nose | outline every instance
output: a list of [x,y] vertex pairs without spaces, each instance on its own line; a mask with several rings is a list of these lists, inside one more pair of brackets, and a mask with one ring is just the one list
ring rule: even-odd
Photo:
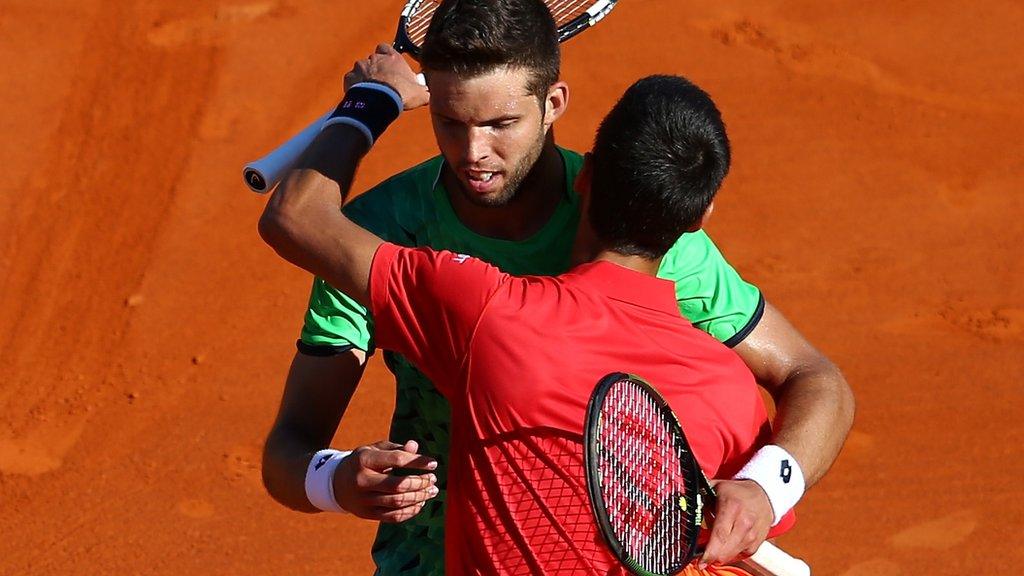
[[487,159],[490,155],[490,142],[486,130],[479,127],[470,127],[467,133],[466,150],[466,159],[468,164],[476,164]]

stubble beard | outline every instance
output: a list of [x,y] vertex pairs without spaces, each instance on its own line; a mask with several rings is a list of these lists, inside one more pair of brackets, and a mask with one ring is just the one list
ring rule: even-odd
[[507,205],[517,197],[524,181],[536,165],[542,152],[546,138],[542,125],[536,140],[526,156],[522,158],[508,175],[505,183],[501,190],[494,194],[483,196],[478,195],[467,189],[459,179],[459,188],[465,199],[472,204],[482,207],[493,208],[499,208]]

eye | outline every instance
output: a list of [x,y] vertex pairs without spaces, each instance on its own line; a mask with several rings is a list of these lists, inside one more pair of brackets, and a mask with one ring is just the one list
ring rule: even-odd
[[511,118],[513,119],[506,119],[500,120],[490,123],[490,126],[496,129],[504,129],[512,127],[519,119]]

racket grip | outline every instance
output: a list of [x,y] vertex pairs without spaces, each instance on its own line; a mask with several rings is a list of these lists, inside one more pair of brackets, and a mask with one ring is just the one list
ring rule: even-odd
[[753,555],[740,563],[742,567],[746,568],[755,576],[810,576],[811,572],[810,568],[805,562],[790,555],[766,540]]
[[[325,122],[333,112],[333,108],[290,139],[260,159],[247,163],[243,170],[243,178],[247,186],[254,192],[263,194],[271,191],[294,165],[302,154],[314,140]],[[417,82],[425,86],[426,82],[423,73],[416,75]]]
[[272,151],[258,160],[246,164],[243,170],[243,177],[247,186],[254,192],[265,193],[273,189],[284,176],[295,164],[302,154],[314,140],[325,122],[332,113],[332,109],[310,124],[300,132]]

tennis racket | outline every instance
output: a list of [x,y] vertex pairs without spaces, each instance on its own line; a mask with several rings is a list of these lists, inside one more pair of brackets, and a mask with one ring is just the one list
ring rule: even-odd
[[[638,377],[622,373],[612,373],[600,380],[591,396],[584,426],[584,453],[588,491],[599,528],[612,551],[627,568],[637,575],[648,576],[677,574],[702,552],[698,546],[698,536],[716,497],[691,450],[679,421],[664,398],[651,386]],[[746,568],[757,576],[810,576],[809,566],[765,541],[753,556],[743,561]]]
[[[262,158],[247,164],[243,170],[243,179],[251,190],[258,193],[265,193],[271,191],[294,164],[320,131],[323,124],[333,112],[333,108],[297,134]],[[560,42],[566,41],[602,20],[614,7],[618,0],[544,0],[556,22]],[[418,59],[429,24],[442,0],[409,0],[400,14],[398,28],[393,46],[397,50]],[[421,73],[419,81],[425,83]]]

